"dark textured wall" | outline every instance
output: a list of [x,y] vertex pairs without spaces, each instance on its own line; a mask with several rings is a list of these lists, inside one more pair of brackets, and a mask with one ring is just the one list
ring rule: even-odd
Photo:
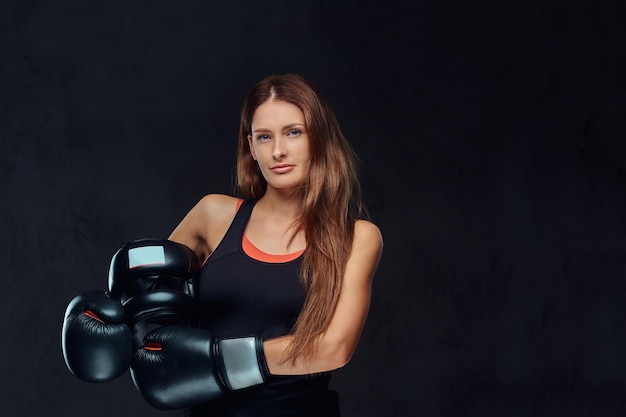
[[0,4],[0,199],[2,289],[0,293],[1,416],[160,416],[180,414],[150,409],[135,391],[127,375],[114,382],[96,385],[80,382],[65,369],[60,349],[60,325],[67,301],[81,291],[104,288],[110,255],[127,240],[148,236],[165,237],[204,193],[230,193],[239,108],[249,86],[270,73],[299,72],[313,79],[328,96],[346,133],[361,157],[364,194],[375,221],[384,232],[386,247],[375,282],[371,313],[357,353],[349,365],[336,373],[333,384],[341,393],[344,416],[625,416],[626,286],[626,8],[623,1],[531,2],[485,1],[235,1],[3,0]]

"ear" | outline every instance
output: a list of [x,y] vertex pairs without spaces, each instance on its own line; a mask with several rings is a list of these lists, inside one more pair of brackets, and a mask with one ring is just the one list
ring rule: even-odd
[[252,157],[255,161],[257,160],[253,145],[251,135],[248,135],[247,138],[250,151]]

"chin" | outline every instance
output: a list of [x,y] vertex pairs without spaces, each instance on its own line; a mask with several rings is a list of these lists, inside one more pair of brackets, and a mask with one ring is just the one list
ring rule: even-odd
[[269,183],[268,181],[268,186],[280,191],[295,191],[301,184],[301,182],[286,182],[278,183],[280,182]]

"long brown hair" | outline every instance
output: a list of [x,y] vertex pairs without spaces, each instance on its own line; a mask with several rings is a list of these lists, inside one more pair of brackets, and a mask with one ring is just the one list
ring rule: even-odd
[[367,216],[361,200],[361,190],[357,175],[357,160],[354,152],[342,133],[335,115],[321,92],[308,80],[297,74],[271,75],[259,82],[247,94],[242,110],[239,134],[237,162],[237,187],[243,197],[258,200],[265,194],[267,184],[251,155],[247,139],[251,132],[252,119],[257,108],[269,99],[288,102],[299,107],[304,115],[305,127],[310,143],[311,158],[308,176],[298,189],[301,196],[301,213],[295,224],[295,229],[304,231],[307,245],[300,273],[300,278],[305,290],[304,305],[292,330],[293,340],[284,360],[309,359],[316,349],[319,335],[328,327],[338,301],[347,260],[351,250],[355,220]]

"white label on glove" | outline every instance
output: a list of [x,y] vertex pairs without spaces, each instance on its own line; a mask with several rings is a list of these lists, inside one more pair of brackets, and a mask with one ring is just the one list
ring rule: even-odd
[[222,357],[227,380],[230,389],[235,390],[244,388],[264,382],[257,357],[256,348],[256,341],[254,337],[245,337],[243,338],[221,339],[221,347]]
[[129,265],[129,269],[131,269],[143,266],[156,265],[161,265],[165,264],[165,255],[163,246],[147,246],[134,248],[128,250]]

